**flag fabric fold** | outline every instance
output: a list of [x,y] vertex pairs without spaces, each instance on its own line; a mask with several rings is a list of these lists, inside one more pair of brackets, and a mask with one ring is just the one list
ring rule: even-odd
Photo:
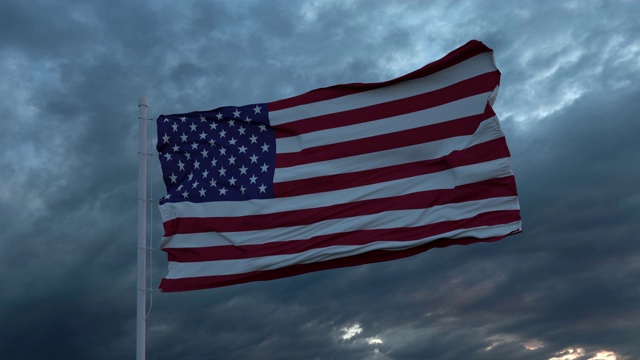
[[159,286],[165,292],[194,290],[286,277],[321,270],[392,260],[451,245],[495,241],[522,230],[515,180],[510,167],[510,154],[498,120],[491,106],[501,79],[490,48],[477,41],[471,41],[442,58],[402,77],[383,82],[343,84],[319,89],[294,97],[268,103],[221,107],[212,110],[159,116],[157,148],[167,193],[159,202],[165,233],[160,247],[168,254],[169,271]]

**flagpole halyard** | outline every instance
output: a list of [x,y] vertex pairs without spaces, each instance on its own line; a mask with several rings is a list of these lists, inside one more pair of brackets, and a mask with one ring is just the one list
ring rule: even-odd
[[138,159],[138,234],[137,257],[137,303],[136,326],[136,360],[144,360],[146,349],[146,296],[147,289],[146,282],[146,257],[147,247],[146,243],[147,221],[146,217],[147,201],[147,112],[148,108],[146,96],[141,96],[138,101],[139,142]]

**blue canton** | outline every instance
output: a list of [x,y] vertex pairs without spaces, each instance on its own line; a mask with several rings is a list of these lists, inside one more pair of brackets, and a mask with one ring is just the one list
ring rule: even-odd
[[275,163],[275,135],[269,123],[267,104],[254,104],[240,107],[223,107],[208,111],[161,116],[157,119],[158,131],[158,140],[157,147],[167,193],[159,203],[188,201],[192,202],[233,201],[273,197],[273,178]]

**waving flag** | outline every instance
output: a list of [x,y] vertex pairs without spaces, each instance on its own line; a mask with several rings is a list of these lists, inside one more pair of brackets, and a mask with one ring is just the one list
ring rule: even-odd
[[403,258],[436,247],[492,241],[522,231],[515,181],[510,168],[510,153],[492,106],[501,76],[494,62],[492,49],[474,40],[442,58],[407,75],[385,82],[336,85],[278,101],[158,117],[158,149],[167,195],[159,201],[165,232],[161,247],[168,254],[169,272],[159,286],[164,291],[185,291],[280,278],[314,271]]

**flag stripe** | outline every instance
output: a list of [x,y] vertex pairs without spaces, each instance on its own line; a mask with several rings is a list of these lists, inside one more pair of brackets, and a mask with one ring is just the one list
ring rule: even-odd
[[[464,185],[451,189],[441,189],[412,193],[390,197],[357,201],[336,205],[300,210],[259,215],[252,215],[234,218],[225,217],[191,218],[183,217],[179,219],[179,225],[175,226],[176,233],[185,234],[197,233],[214,231],[225,232],[256,230],[312,224],[318,222],[334,219],[354,217],[359,215],[376,214],[386,211],[409,209],[422,209],[426,212],[429,207],[451,203],[455,203],[497,197],[515,195],[514,181],[512,177],[487,180],[483,182]],[[381,217],[387,215],[377,215]]]
[[506,221],[514,222],[520,219],[518,210],[502,210],[482,213],[469,218],[431,223],[420,226],[361,230],[317,236],[307,239],[270,242],[264,244],[215,246],[192,248],[167,248],[168,260],[174,262],[195,262],[234,259],[249,259],[253,257],[260,257],[300,253],[314,249],[319,249],[330,246],[355,245],[363,245],[376,242],[386,241],[403,242],[416,240],[426,237],[431,237],[458,229],[468,229],[502,224]]
[[324,221],[313,224],[270,229],[266,230],[227,232],[206,232],[194,234],[179,234],[172,237],[163,239],[163,248],[172,249],[235,245],[258,245],[273,242],[298,240],[337,233],[343,233],[358,230],[386,229],[396,227],[410,227],[426,225],[432,222],[438,222],[465,219],[475,216],[484,212],[519,209],[518,199],[514,196],[503,197],[475,200],[452,204],[440,205],[435,206],[427,212],[420,209],[414,210],[403,210],[385,211],[383,217],[376,214]]
[[252,216],[323,207],[371,199],[377,199],[401,195],[414,192],[442,189],[451,189],[455,187],[491,179],[512,176],[509,166],[510,162],[508,158],[502,158],[497,160],[450,169],[436,173],[363,186],[356,193],[351,189],[344,189],[325,193],[273,199],[257,199],[240,202],[234,201],[224,201],[213,203],[195,203],[185,202],[164,204],[160,211],[166,224],[174,222],[174,226],[164,227],[168,234],[175,234],[175,230],[170,230],[179,223],[176,215],[180,214],[180,218],[228,218]]
[[464,237],[454,238],[439,238],[419,246],[402,250],[378,250],[354,256],[339,258],[326,261],[313,263],[297,264],[287,267],[279,268],[267,271],[256,271],[239,274],[189,277],[181,278],[163,278],[160,287],[163,292],[188,291],[220,287],[251,282],[273,280],[319,271],[396,260],[416,255],[434,248],[440,248],[455,245],[464,245],[482,242],[492,242],[501,240],[508,235],[503,234],[488,238]]
[[224,232],[207,232],[192,234],[179,234],[163,239],[163,248],[191,248],[234,245],[238,246],[247,245],[256,245],[289,240],[298,240],[337,233],[351,232],[355,229],[371,230],[376,229],[388,229],[396,227],[412,227],[426,225],[432,222],[439,222],[457,220],[473,217],[484,212],[511,210],[519,209],[517,197],[513,196],[490,198],[435,206],[427,211],[423,209],[385,211],[383,216],[376,214],[322,221],[314,224],[252,231]]
[[457,220],[475,216],[485,211],[497,211],[518,209],[517,197],[513,196],[500,197],[472,200],[456,203],[435,205],[430,209],[403,209],[386,211],[382,214],[368,214],[345,218],[332,219],[310,224],[251,231],[245,230],[234,232],[203,232],[195,234],[178,234],[170,238],[163,239],[163,247],[170,248],[201,247],[233,245],[253,245],[276,241],[296,240],[334,233],[342,233],[352,231],[356,229],[377,229],[425,225],[431,222],[438,222],[450,220]]
[[338,128],[396,116],[406,113],[411,113],[435,107],[478,94],[492,92],[499,82],[500,74],[497,70],[465,80],[442,89],[374,104],[366,107],[350,109],[318,116],[302,118],[288,123],[284,126],[274,126],[277,139],[332,128]]
[[252,258],[250,262],[246,259],[240,259],[194,262],[169,262],[170,274],[169,278],[221,275],[229,275],[264,270],[271,270],[281,267],[291,266],[297,263],[306,263],[331,260],[336,258],[353,256],[382,249],[398,251],[423,244],[441,237],[459,238],[471,236],[481,238],[497,236],[501,234],[518,231],[518,221],[511,223],[467,229],[455,229],[449,232],[410,241],[399,242],[393,241],[382,241],[361,245],[348,245],[334,246],[318,249],[314,249],[301,253],[268,256]]
[[491,114],[483,116],[474,116],[432,125],[356,140],[351,140],[327,145],[308,148],[296,153],[284,154],[276,154],[276,167],[281,168],[313,163],[377,152],[436,141],[461,136],[468,136],[474,134],[481,122],[489,118]]
[[[463,50],[467,53],[459,53],[453,52],[441,59],[404,76],[384,82],[344,84],[318,89],[293,97],[272,102],[269,105],[269,111],[275,114],[270,124],[277,125],[297,119],[303,118],[309,113],[320,115],[327,113],[327,109],[334,109],[358,107],[362,107],[375,104],[383,99],[390,99],[395,93],[399,98],[439,89],[469,78],[488,72],[497,70],[493,59],[493,55],[487,47],[482,44],[478,45],[474,44]],[[316,105],[304,112],[299,112],[296,107],[310,104]],[[402,82],[402,89],[396,89],[393,85]]]
[[451,168],[495,160],[510,156],[504,136],[496,139],[487,141],[461,150],[456,150],[438,158],[419,161],[396,165],[386,166],[380,168],[333,175],[319,176],[313,178],[274,183],[274,192],[277,197],[298,196],[308,194],[326,192],[368,185],[379,182],[383,182],[444,171]]
[[482,93],[432,108],[384,119],[376,120],[371,122],[351,125],[336,129],[331,128],[310,133],[300,134],[294,137],[288,137],[276,139],[276,145],[279,153],[288,153],[297,152],[307,148],[325,145],[341,141],[361,139],[378,135],[431,125],[475,115],[483,112],[487,103],[487,99],[490,93]]
[[471,135],[449,138],[376,152],[356,155],[346,158],[340,158],[288,167],[275,169],[274,176],[274,184],[287,181],[305,179],[342,173],[362,171],[418,161],[434,159],[444,156],[449,153],[488,141],[503,137],[497,119],[494,117],[480,123],[477,131]]

